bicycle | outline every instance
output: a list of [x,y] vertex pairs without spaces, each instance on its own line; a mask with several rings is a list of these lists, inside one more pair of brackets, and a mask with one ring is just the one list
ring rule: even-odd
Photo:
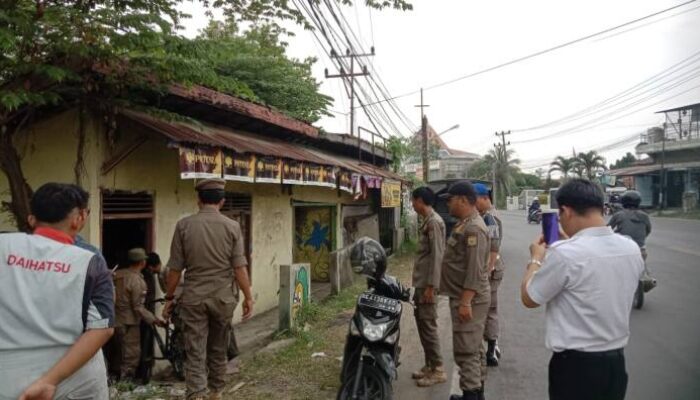
[[[170,320],[164,328],[164,335],[162,336],[156,327],[151,326],[153,337],[160,351],[161,356],[154,356],[152,360],[167,360],[172,367],[174,376],[181,381],[185,380],[184,369],[184,362],[185,356],[183,332],[179,317],[179,308],[176,304],[173,310]],[[146,384],[149,382],[152,375],[152,362],[141,370],[140,379]],[[153,301],[153,303],[165,303],[165,298],[160,298]]]

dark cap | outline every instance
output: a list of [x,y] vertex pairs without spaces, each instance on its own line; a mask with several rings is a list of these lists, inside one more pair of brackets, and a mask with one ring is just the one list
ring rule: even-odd
[[205,179],[197,183],[195,187],[195,191],[214,190],[224,190],[225,186],[225,180],[220,178],[212,178],[208,179]]
[[135,263],[146,260],[148,256],[146,252],[143,248],[133,248],[128,251],[127,258],[128,262],[133,263]]
[[487,186],[482,183],[477,183],[473,185],[473,186],[477,196],[481,197],[488,196],[489,196],[489,190]]
[[459,181],[451,185],[448,190],[444,193],[439,196],[445,198],[455,196],[459,196],[476,197],[476,193],[475,188],[470,182],[465,180],[466,181]]

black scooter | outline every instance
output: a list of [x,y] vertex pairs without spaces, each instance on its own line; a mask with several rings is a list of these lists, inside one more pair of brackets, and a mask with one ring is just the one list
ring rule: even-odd
[[[401,301],[410,301],[410,289],[404,288],[396,278],[385,275],[386,267],[386,258],[383,248],[376,241],[364,238],[359,240],[352,251],[353,267],[355,271],[368,275],[368,290],[359,295],[354,315],[349,324],[349,331],[346,339],[338,400],[389,400],[393,398],[392,380],[398,379],[397,371],[400,348],[399,344],[402,307]],[[367,248],[376,253],[371,262],[367,262]]]

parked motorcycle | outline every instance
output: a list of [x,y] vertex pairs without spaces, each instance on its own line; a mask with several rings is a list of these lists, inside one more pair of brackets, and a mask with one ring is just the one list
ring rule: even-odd
[[541,223],[542,219],[542,211],[543,210],[539,209],[528,210],[528,215],[527,220],[528,224],[532,223],[533,222],[539,224]]
[[400,348],[399,344],[402,307],[401,301],[410,301],[410,289],[404,288],[396,278],[386,275],[386,253],[380,244],[370,238],[363,238],[358,240],[351,250],[351,263],[354,271],[367,276],[368,289],[358,296],[355,312],[349,324],[349,330],[346,341],[341,374],[341,384],[337,398],[341,400],[359,399],[364,400],[389,400],[393,398],[392,380],[398,379],[397,370],[399,363]]

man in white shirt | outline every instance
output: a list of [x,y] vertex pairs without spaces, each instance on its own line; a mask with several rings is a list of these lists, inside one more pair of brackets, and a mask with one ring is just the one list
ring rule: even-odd
[[546,248],[542,237],[530,246],[531,258],[521,286],[522,301],[527,308],[534,308],[546,303],[546,347],[553,352],[549,367],[549,395],[551,400],[624,400],[628,380],[623,350],[629,339],[629,320],[634,294],[644,266],[639,247],[630,239],[616,234],[607,226],[603,216],[604,197],[602,191],[596,184],[586,180],[574,179],[562,186],[556,193],[561,226],[568,239],[559,241]]

